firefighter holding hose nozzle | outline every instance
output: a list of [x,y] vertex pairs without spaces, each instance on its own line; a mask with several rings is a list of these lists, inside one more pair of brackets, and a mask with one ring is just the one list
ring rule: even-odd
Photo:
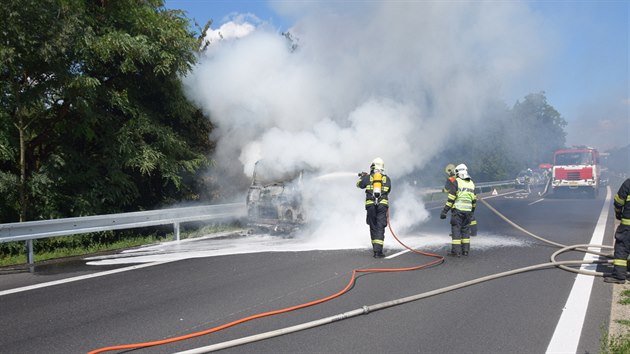
[[388,196],[391,190],[391,180],[384,172],[384,161],[377,157],[372,162],[370,168],[370,173],[364,172],[359,173],[359,179],[356,183],[357,188],[365,189],[366,198],[365,202],[366,216],[366,222],[369,226],[370,230],[370,234],[373,251],[373,257],[378,258],[386,257],[383,252],[385,226],[387,226],[388,210],[389,205]]
[[630,178],[628,178],[620,187],[614,198],[614,202],[615,218],[621,222],[616,230],[615,235],[613,270],[611,274],[604,274],[604,281],[610,283],[624,284],[627,276],[627,269],[628,257],[630,254]]
[[451,250],[447,255],[459,257],[461,255],[468,256],[470,248],[470,239],[471,231],[470,226],[476,205],[475,185],[468,173],[466,164],[460,164],[455,167],[455,177],[454,188],[449,189],[446,203],[440,215],[440,219],[446,219],[448,211],[451,211],[451,234],[452,238],[451,245]]

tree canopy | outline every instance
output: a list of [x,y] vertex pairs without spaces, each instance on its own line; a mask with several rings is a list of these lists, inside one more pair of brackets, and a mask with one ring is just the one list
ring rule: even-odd
[[448,148],[442,155],[435,158],[430,165],[439,166],[431,174],[423,177],[436,182],[442,180],[444,176],[442,170],[447,163],[458,163],[465,162],[476,181],[493,181],[513,179],[520,170],[528,168],[537,168],[540,163],[547,163],[551,162],[553,151],[564,147],[566,142],[566,134],[564,129],[567,123],[557,110],[548,103],[544,92],[527,94],[522,101],[517,101],[511,108],[500,102],[486,109],[488,116],[479,122],[474,123],[470,128],[471,134],[463,139],[451,143]]
[[188,29],[188,20],[181,11],[166,10],[161,0],[144,1],[16,0],[1,3],[0,10],[3,26],[0,36],[0,196],[4,201],[0,213],[3,222],[96,214],[151,208],[171,202],[199,198],[198,183],[212,147],[209,136],[212,126],[207,118],[184,97],[180,79],[194,64],[198,41]]

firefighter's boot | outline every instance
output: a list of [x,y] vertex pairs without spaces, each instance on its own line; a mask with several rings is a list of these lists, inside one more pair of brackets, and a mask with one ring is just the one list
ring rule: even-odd
[[612,274],[606,274],[604,277],[604,282],[611,283],[624,284],[626,280],[627,274],[627,260],[625,265],[623,260],[619,260],[615,259],[613,262],[614,266]]
[[460,248],[459,244],[458,246],[453,245],[451,248],[450,252],[446,255],[454,257],[460,257],[461,253],[460,252]]
[[467,256],[469,255],[470,247],[470,240],[469,238],[465,238],[463,239],[462,240],[462,254],[463,256]]
[[383,252],[383,248],[382,244],[378,243],[373,243],[373,250],[374,254],[373,257],[376,258],[384,258],[385,256]]
[[462,246],[461,239],[452,239],[451,247],[451,251],[447,254],[448,256],[459,257],[460,257],[462,249]]

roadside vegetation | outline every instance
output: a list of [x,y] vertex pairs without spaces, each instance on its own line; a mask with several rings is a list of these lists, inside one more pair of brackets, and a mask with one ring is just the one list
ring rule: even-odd
[[[131,230],[125,231],[112,231],[60,237],[40,240],[34,240],[34,259],[35,263],[53,260],[60,260],[65,258],[111,252],[175,240],[175,233],[156,230],[141,232]],[[227,231],[236,231],[241,229],[241,224],[215,224],[180,229],[180,240],[194,238]],[[0,258],[0,267],[20,265],[27,263],[26,247],[24,242],[9,242],[2,245],[6,251]]]
[[[625,354],[630,353],[630,319],[624,319],[622,320],[615,320],[615,322],[622,326],[625,330],[623,334],[611,335],[606,328],[600,342],[600,354]],[[630,290],[626,289],[621,291],[618,303],[625,306],[630,305]]]

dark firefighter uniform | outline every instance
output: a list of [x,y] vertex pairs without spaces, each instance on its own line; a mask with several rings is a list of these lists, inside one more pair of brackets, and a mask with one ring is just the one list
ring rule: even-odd
[[614,259],[613,264],[614,268],[612,273],[605,276],[603,281],[624,284],[627,276],[627,269],[628,257],[630,254],[630,178],[627,178],[621,186],[614,198],[614,202],[615,218],[621,222],[615,232]]
[[[386,174],[377,173],[372,169],[370,174],[365,173],[361,175],[356,184],[358,188],[365,189],[365,195],[366,223],[369,225],[371,241],[375,258],[380,258],[384,257],[383,251],[385,226],[387,226],[387,216],[389,204],[388,195],[391,190],[391,180]],[[374,185],[379,182],[381,183],[381,193],[374,193]],[[380,174],[380,180],[377,178]]]
[[[452,171],[451,174],[447,179],[445,185],[443,189],[443,192],[450,193],[454,195],[456,195],[457,190],[456,183],[456,178]],[[470,235],[472,236],[476,236],[477,234],[477,221],[475,217],[474,212],[471,217],[470,230]]]
[[444,219],[450,209],[451,213],[451,234],[452,238],[450,255],[457,256],[461,254],[467,256],[470,249],[471,221],[473,217],[476,204],[475,184],[470,178],[462,179],[456,176],[454,184],[454,188],[449,189],[447,200],[439,218]]

